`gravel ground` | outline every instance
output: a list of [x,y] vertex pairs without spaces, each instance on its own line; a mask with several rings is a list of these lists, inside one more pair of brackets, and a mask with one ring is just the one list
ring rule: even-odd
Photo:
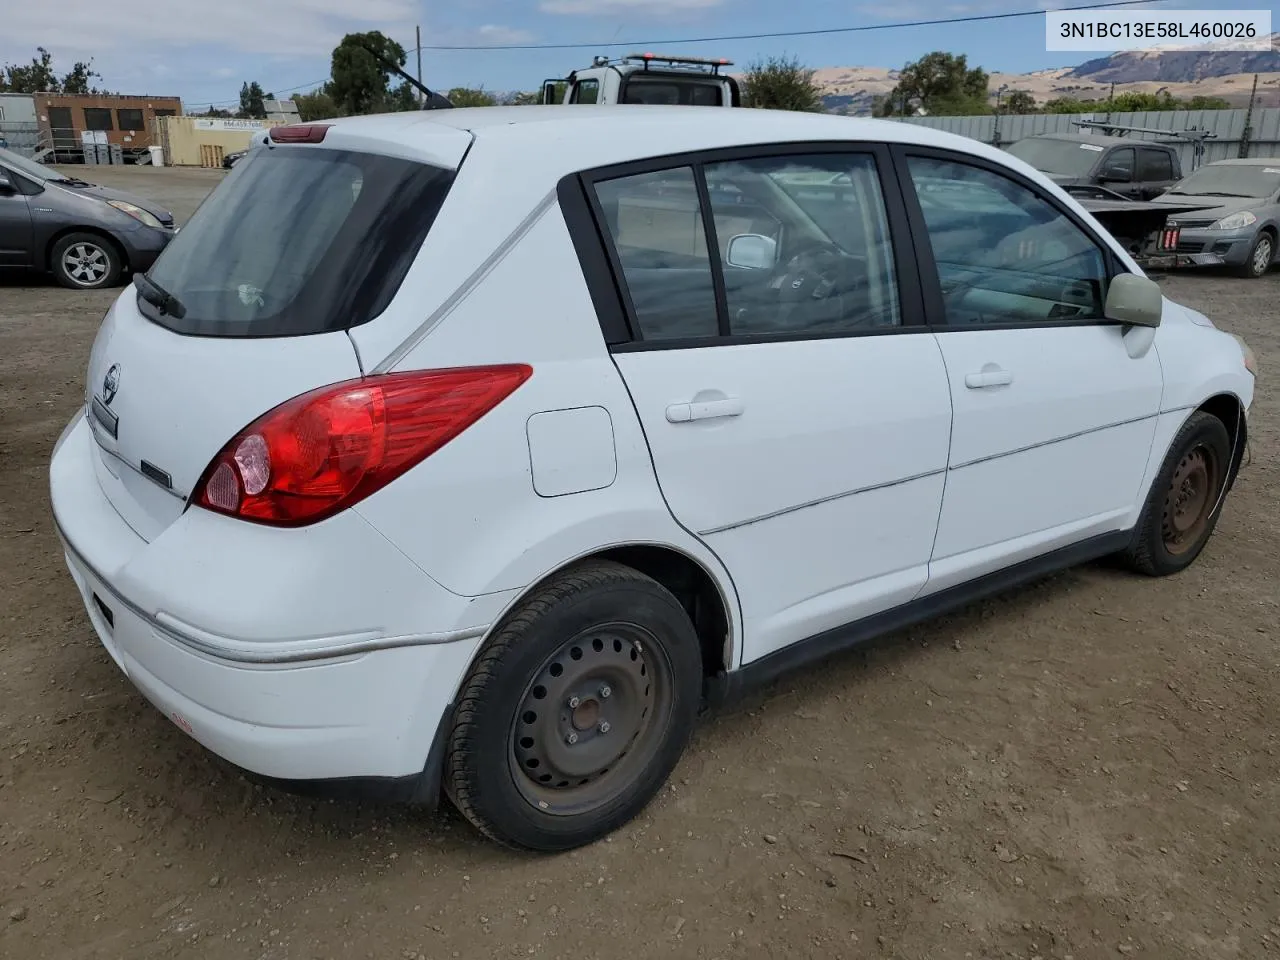
[[[25,278],[0,284],[0,619],[0,958],[236,958],[767,957],[1024,958],[1256,958],[1280,953],[1280,850],[1277,671],[1277,401],[1266,372],[1280,353],[1280,274],[1252,282],[1207,273],[1164,278],[1166,291],[1251,340],[1264,377],[1252,417],[1252,458],[1203,557],[1184,575],[1154,582],[1094,566],[1071,571],[788,679],[739,709],[705,722],[667,790],[640,819],[603,844],[558,857],[515,856],[479,840],[457,816],[308,801],[253,786],[214,759],[140,698],[95,639],[63,563],[48,510],[46,472],[53,441],[81,399],[83,371],[96,326],[114,293],[80,294]],[[95,178],[162,200],[187,217],[219,172],[142,168],[94,170]]]

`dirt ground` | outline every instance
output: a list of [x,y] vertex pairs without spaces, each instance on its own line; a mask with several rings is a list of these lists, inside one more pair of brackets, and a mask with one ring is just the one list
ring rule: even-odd
[[[51,446],[82,397],[84,366],[97,323],[114,294],[82,294],[23,279],[0,285],[0,842],[0,958],[515,958],[904,958],[1254,958],[1280,954],[1280,699],[1276,698],[1280,519],[1274,507],[1280,439],[1268,370],[1280,355],[1280,270],[1258,282],[1205,273],[1164,279],[1166,291],[1251,340],[1264,378],[1252,418],[1252,456],[1205,554],[1187,574],[1156,582],[1097,567],[1078,569],[789,679],[740,709],[705,722],[669,787],[643,817],[605,843],[557,858],[514,855],[483,842],[448,808],[435,815],[311,801],[252,786],[181,733],[129,686],[93,635],[58,548],[46,499]],[[166,201],[186,217],[219,173],[129,168],[95,176]]]

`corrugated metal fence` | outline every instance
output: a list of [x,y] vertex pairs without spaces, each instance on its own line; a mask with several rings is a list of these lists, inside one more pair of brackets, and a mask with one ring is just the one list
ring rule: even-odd
[[[1230,110],[1158,111],[1106,114],[1101,112],[1075,115],[1022,115],[908,118],[904,121],[947,131],[1004,147],[1024,137],[1046,133],[1069,133],[1082,131],[1072,121],[1097,120],[1124,125],[1182,131],[1194,128],[1215,133],[1217,137],[1207,140],[1204,162],[1240,157],[1245,128],[1247,111],[1243,109]],[[1280,157],[1280,108],[1255,108],[1249,120],[1248,157]],[[1189,142],[1178,143],[1183,170],[1190,171],[1193,159],[1193,145]],[[1158,135],[1146,134],[1126,134],[1131,137],[1155,140],[1168,140]]]

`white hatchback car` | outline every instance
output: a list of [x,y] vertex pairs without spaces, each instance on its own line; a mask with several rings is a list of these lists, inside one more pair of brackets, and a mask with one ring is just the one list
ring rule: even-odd
[[914,125],[790,113],[614,106],[431,111],[278,128],[225,179],[158,260],[108,311],[91,354],[85,403],[57,442],[51,465],[51,502],[70,568],[106,650],[147,698],[202,745],[254,775],[296,787],[359,788],[429,805],[443,792],[488,837],[532,849],[559,850],[595,840],[639,813],[675,766],[699,711],[779,672],[1052,570],[1115,553],[1146,575],[1174,574],[1192,562],[1209,538],[1242,459],[1256,370],[1247,345],[1169,300],[1082,208],[1036,171],[997,149]]

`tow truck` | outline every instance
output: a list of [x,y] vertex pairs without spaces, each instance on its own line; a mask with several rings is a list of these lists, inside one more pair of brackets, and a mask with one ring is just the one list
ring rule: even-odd
[[616,60],[595,55],[590,66],[572,71],[567,77],[548,79],[543,84],[540,100],[542,104],[644,104],[742,107],[741,89],[736,79],[721,71],[732,65],[732,61],[722,58],[713,59],[645,53],[634,53]]

